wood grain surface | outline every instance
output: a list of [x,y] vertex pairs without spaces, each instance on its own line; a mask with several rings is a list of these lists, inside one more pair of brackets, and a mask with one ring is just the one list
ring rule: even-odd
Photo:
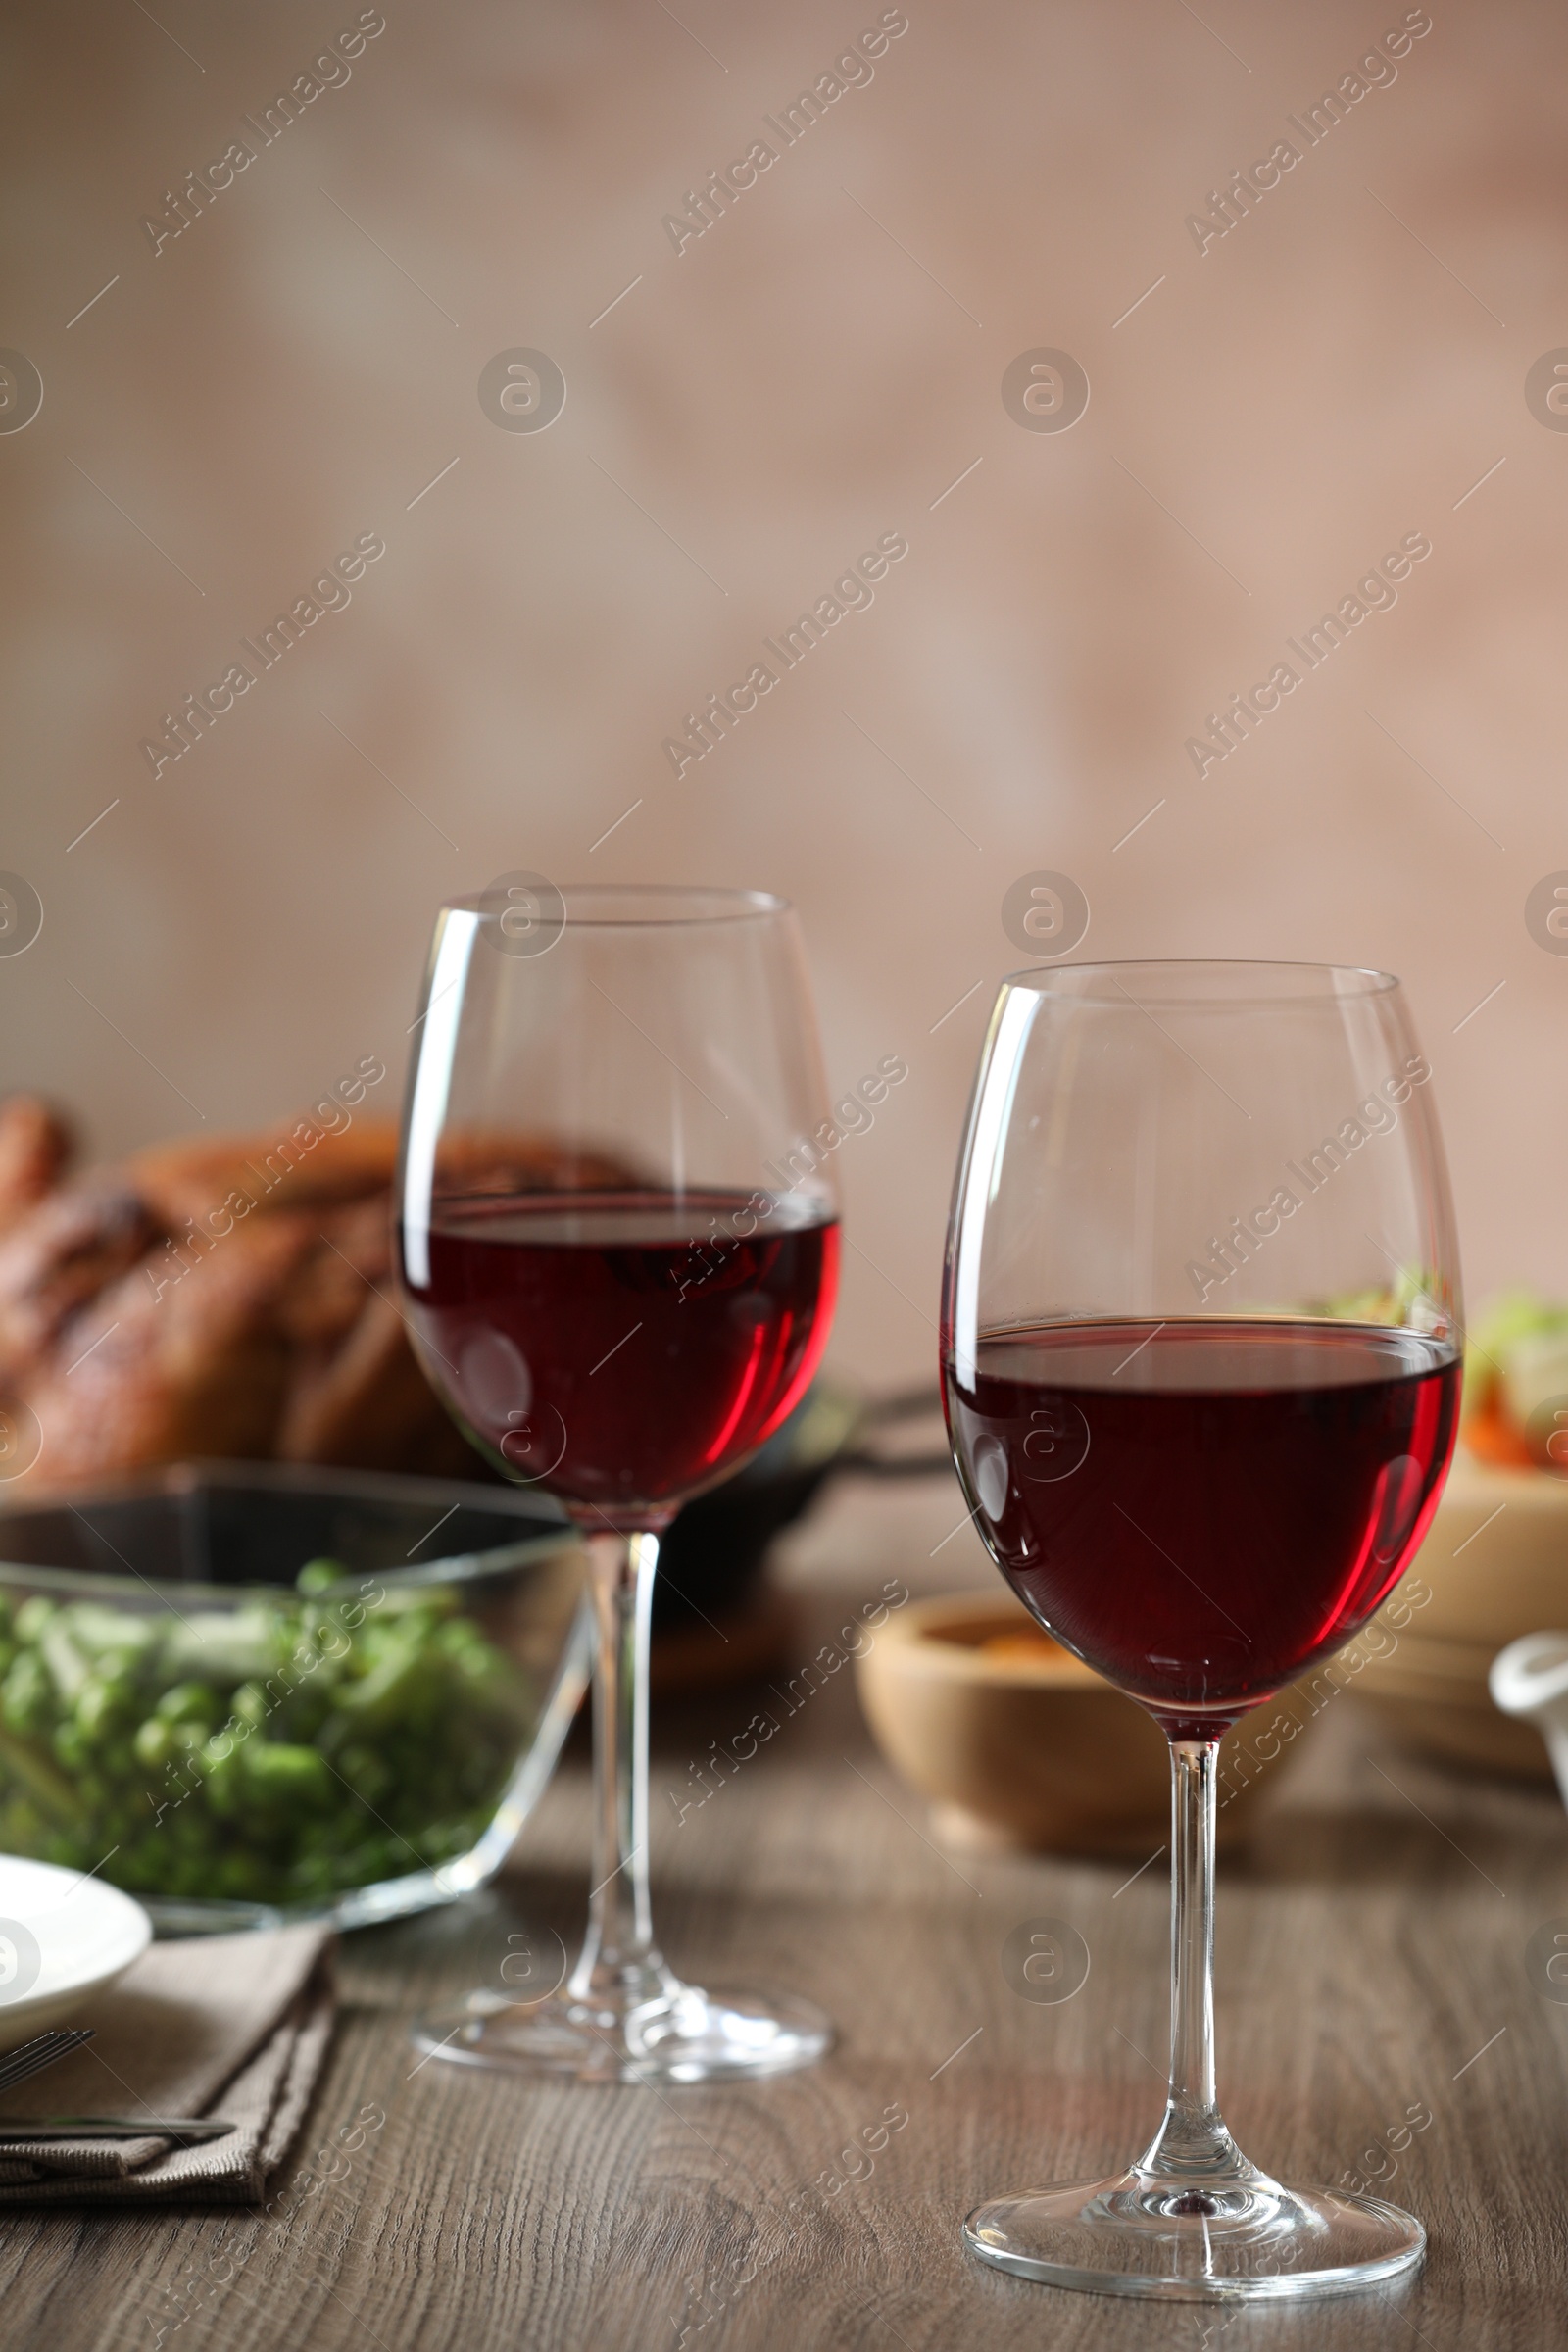
[[[341,2030],[291,2176],[335,2174],[264,2218],[236,2212],[8,2215],[0,2241],[7,2347],[379,2351],[743,2352],[1042,2347],[1302,2347],[1557,2348],[1568,2336],[1568,2011],[1532,1987],[1524,1948],[1537,1926],[1568,1910],[1568,1824],[1550,1792],[1434,1767],[1387,1744],[1352,1693],[1324,1712],[1246,1854],[1221,1868],[1218,2004],[1222,2096],[1242,2145],[1283,2177],[1327,2183],[1375,2169],[1431,2232],[1426,2268],[1410,2283],[1292,2311],[1144,2306],[1038,2287],[981,2270],[960,2247],[960,2218],[986,2192],[1117,2167],[1148,2137],[1159,2112],[1166,2005],[1166,1890],[1159,1861],[1127,1885],[1127,1866],[949,1853],[868,1744],[846,1670],[706,1803],[678,1820],[667,1791],[692,1795],[690,1766],[744,1728],[757,1699],[743,1690],[661,1715],[655,1739],[655,1894],[663,1943],[680,1970],[708,1984],[770,1983],[811,1993],[840,2023],[839,2048],[816,2070],[757,2086],[690,2091],[535,2087],[416,2059],[407,2026],[418,2007],[548,1963],[580,1923],[587,1880],[587,1760],[571,1752],[501,1887],[467,1906],[351,1938],[343,1954]],[[1082,1990],[1056,2006],[1021,1999],[1003,1976],[1000,1948],[1020,1921],[1052,1917],[1075,1926],[1093,1957]],[[802,1662],[884,1575],[861,1558],[831,1560],[808,1584]],[[1432,2119],[1395,2154],[1387,2135],[1413,2107]]]

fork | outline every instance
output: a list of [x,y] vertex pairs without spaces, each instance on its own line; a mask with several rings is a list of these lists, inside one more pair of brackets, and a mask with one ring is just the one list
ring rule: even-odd
[[[43,2139],[67,2139],[170,2137],[192,2143],[223,2137],[237,2128],[230,2120],[216,2117],[176,2118],[150,2115],[144,2118],[61,2116],[42,2118],[0,2119],[0,2146]],[[94,2029],[53,2030],[0,2057],[0,2093],[23,2082],[94,2037]]]
[[28,2079],[94,2037],[94,2029],[52,2030],[0,2056],[0,2093]]

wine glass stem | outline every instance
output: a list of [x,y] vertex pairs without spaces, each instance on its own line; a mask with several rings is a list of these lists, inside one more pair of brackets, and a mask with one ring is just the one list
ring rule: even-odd
[[650,1616],[660,1539],[652,1532],[623,1535],[605,1531],[584,1537],[597,1636],[594,1670],[595,1811],[593,1878],[586,1938],[568,1984],[570,1995],[621,2013],[639,2002],[668,1994],[672,1983],[653,1942],[648,1879],[648,1680]]
[[1220,1741],[1172,1740],[1172,1992],[1170,2076],[1166,2114],[1157,2134],[1138,2165],[1139,2171],[1200,2186],[1250,2179],[1254,2171],[1232,2141],[1216,2101],[1212,1984],[1215,1823],[1215,1775]]

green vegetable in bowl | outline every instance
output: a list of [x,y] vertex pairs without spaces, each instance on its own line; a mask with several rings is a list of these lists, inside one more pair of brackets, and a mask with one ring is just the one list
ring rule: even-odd
[[312,1906],[347,1889],[456,1860],[478,1842],[534,1727],[537,1707],[532,1679],[480,1630],[450,1584],[356,1584],[338,1562],[318,1559],[301,1570],[296,1592],[247,1598],[238,1608],[140,1613],[33,1595],[14,1611],[0,1595],[0,1848],[101,1874],[133,1892]]

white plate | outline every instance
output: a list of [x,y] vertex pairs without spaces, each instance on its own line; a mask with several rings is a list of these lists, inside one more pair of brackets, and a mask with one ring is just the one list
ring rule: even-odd
[[0,2054],[71,2019],[116,1982],[147,1948],[153,1935],[148,1914],[133,1898],[95,1877],[19,1857],[0,1856]]

